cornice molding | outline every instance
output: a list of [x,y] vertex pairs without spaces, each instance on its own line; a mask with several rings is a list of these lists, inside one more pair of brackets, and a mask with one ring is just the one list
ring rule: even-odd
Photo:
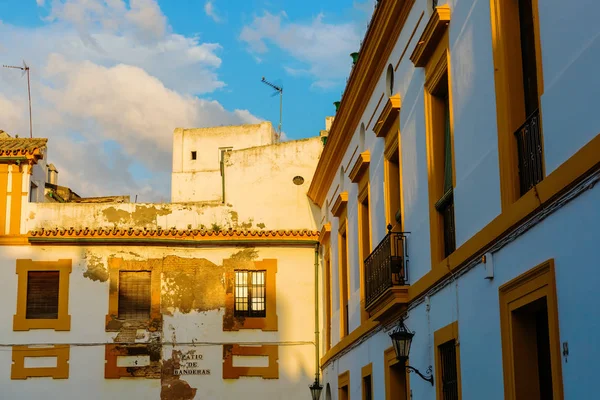
[[321,245],[325,245],[329,240],[331,233],[331,223],[327,222],[323,226],[320,232],[319,237],[319,242]]
[[358,183],[363,176],[368,170],[370,163],[370,151],[365,151],[359,155],[352,168],[348,176],[353,183]]
[[346,208],[348,200],[348,192],[341,192],[337,197],[332,207],[332,214],[336,217],[340,217],[340,216]]
[[327,143],[320,158],[308,192],[309,198],[318,205],[322,206],[341,162],[377,85],[408,16],[416,0],[380,0],[376,9],[360,50],[361,55],[353,69],[338,111],[331,127]]
[[442,6],[436,7],[429,20],[424,30],[411,55],[410,59],[416,67],[423,67],[427,64],[437,45],[447,29],[450,21],[450,9],[447,4]]
[[387,102],[382,111],[373,129],[377,137],[385,137],[388,133],[391,125],[399,114],[401,107],[401,99],[399,94],[389,97]]

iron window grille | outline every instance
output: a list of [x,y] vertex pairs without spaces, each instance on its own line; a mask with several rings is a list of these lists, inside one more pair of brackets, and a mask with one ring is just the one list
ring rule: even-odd
[[442,400],[459,400],[458,389],[458,378],[456,356],[456,342],[454,339],[439,346],[439,351],[441,370]]
[[125,319],[146,320],[150,318],[151,302],[151,271],[121,271],[119,274],[118,319]]
[[239,317],[266,317],[266,271],[235,270],[235,289],[234,316]]
[[58,314],[60,271],[29,271],[27,275],[27,294],[26,319],[58,319]]
[[527,119],[523,125],[515,132],[517,142],[518,156],[519,161],[518,166],[519,170],[520,190],[520,194],[523,195],[543,179],[542,147],[541,136],[541,131],[539,121],[539,109],[533,112]]

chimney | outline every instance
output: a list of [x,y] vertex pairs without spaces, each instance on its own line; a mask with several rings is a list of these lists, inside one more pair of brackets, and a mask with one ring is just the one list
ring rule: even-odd
[[47,168],[47,182],[54,185],[58,185],[58,172],[54,164],[49,164]]

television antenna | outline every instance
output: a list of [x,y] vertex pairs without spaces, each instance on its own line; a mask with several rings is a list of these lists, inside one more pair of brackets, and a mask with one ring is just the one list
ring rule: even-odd
[[3,65],[4,68],[18,69],[22,70],[22,74],[21,76],[27,75],[28,98],[29,102],[29,120],[30,134],[30,138],[32,138],[32,118],[31,101],[30,78],[30,69],[29,67],[23,59],[23,66],[17,66]]
[[263,75],[261,82],[267,85],[275,90],[275,92],[271,95],[274,96],[279,93],[280,103],[280,116],[278,128],[278,132],[276,140],[277,143],[279,141],[281,137],[282,121],[282,104],[283,88],[281,85],[277,85],[266,80],[264,76]]

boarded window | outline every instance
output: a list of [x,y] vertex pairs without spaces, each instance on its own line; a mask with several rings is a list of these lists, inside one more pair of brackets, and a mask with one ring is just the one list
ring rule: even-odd
[[234,316],[259,317],[266,317],[266,292],[265,275],[266,271],[241,271],[235,271],[235,303]]
[[59,281],[60,271],[29,271],[27,277],[27,296],[26,319],[58,319],[59,288]]
[[119,279],[118,319],[133,319],[144,320],[150,318],[151,300],[151,271],[136,271],[134,272],[119,272]]

